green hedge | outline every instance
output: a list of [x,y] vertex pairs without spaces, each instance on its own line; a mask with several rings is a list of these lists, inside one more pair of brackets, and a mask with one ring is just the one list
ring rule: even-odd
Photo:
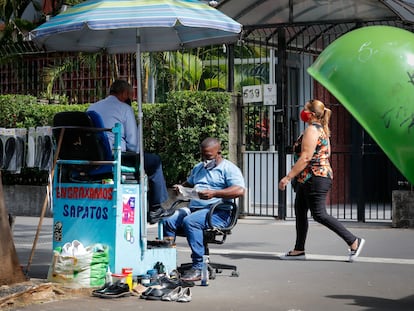
[[[184,92],[170,92],[167,97],[167,103],[161,104],[143,104],[144,126],[144,147],[146,151],[159,154],[162,158],[164,171],[168,186],[181,182],[185,179],[194,164],[200,160],[199,142],[207,136],[217,137],[223,141],[223,153],[227,154],[229,111],[231,97],[229,93],[195,92],[186,91]],[[0,95],[0,127],[11,128],[25,128],[52,125],[54,115],[61,111],[85,111],[90,104],[74,105],[45,104],[39,103],[34,96],[14,95]],[[137,106],[135,102],[133,106],[137,114]],[[23,179],[17,178],[16,184]]]
[[147,151],[157,153],[161,156],[168,185],[175,183],[184,181],[193,166],[201,160],[199,145],[204,138],[210,136],[219,138],[223,143],[223,154],[227,155],[229,114],[231,97],[229,93],[197,92],[186,91],[182,92],[168,93],[166,104],[150,105],[144,105],[144,137],[145,147]]

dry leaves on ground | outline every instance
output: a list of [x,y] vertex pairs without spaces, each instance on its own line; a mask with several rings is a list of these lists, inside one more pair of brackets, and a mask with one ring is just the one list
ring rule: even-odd
[[31,304],[48,302],[75,297],[75,296],[90,295],[90,289],[80,289],[66,288],[58,284],[47,282],[43,280],[35,280],[11,285],[4,285],[0,287],[0,310],[8,310],[29,305]]

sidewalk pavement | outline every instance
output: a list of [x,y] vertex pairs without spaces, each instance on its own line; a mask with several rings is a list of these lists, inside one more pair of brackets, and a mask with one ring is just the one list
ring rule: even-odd
[[[242,311],[246,310],[314,311],[328,310],[351,311],[387,311],[391,310],[406,311],[414,311],[414,229],[391,229],[391,224],[377,223],[344,223],[356,235],[366,239],[366,244],[357,262],[347,263],[347,246],[340,238],[326,228],[314,222],[310,225],[307,244],[307,261],[282,261],[278,257],[293,247],[295,235],[294,222],[276,220],[272,218],[258,218],[248,217],[240,220],[225,244],[211,246],[210,261],[234,264],[238,266],[240,277],[231,277],[229,272],[224,271],[206,287],[197,284],[192,289],[192,301],[188,303],[149,301],[133,297],[110,299],[82,296],[41,304],[35,304],[15,310],[43,311],[56,310],[101,310],[159,310],[167,307],[169,311],[180,310],[229,310]],[[45,218],[29,272],[29,277],[45,279],[52,254],[52,218]],[[27,217],[17,217],[14,229],[14,240],[21,266],[26,267],[31,250],[39,218]],[[190,252],[184,238],[177,238],[177,264],[190,261]],[[156,233],[156,226],[150,226],[149,235]]]

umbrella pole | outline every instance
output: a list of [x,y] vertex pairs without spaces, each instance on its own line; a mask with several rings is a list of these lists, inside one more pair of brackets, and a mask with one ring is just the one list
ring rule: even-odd
[[142,99],[141,76],[141,55],[140,36],[139,29],[137,29],[136,38],[136,68],[137,90],[138,114],[138,121],[140,160],[140,193],[141,221],[140,236],[141,256],[141,260],[143,260],[147,245],[147,225],[146,221],[147,217],[147,202],[146,197],[147,187],[145,183],[144,155],[143,132],[143,122]]

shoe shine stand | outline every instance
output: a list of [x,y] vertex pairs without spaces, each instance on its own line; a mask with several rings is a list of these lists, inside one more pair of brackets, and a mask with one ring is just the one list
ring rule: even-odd
[[[57,160],[53,183],[53,248],[63,247],[65,243],[78,240],[85,246],[90,246],[99,242],[109,247],[109,264],[112,273],[121,273],[122,269],[127,267],[133,269],[133,275],[141,275],[152,269],[157,262],[162,262],[169,272],[176,268],[176,249],[169,247],[147,248],[147,198],[141,199],[142,195],[146,196],[145,186],[137,183],[123,183],[121,176],[121,128],[118,123],[112,130],[115,136],[114,161]],[[103,165],[113,165],[113,182],[105,183],[105,181],[79,183],[71,181],[65,181],[60,177],[63,166],[90,165]],[[162,232],[160,223],[157,231]]]

